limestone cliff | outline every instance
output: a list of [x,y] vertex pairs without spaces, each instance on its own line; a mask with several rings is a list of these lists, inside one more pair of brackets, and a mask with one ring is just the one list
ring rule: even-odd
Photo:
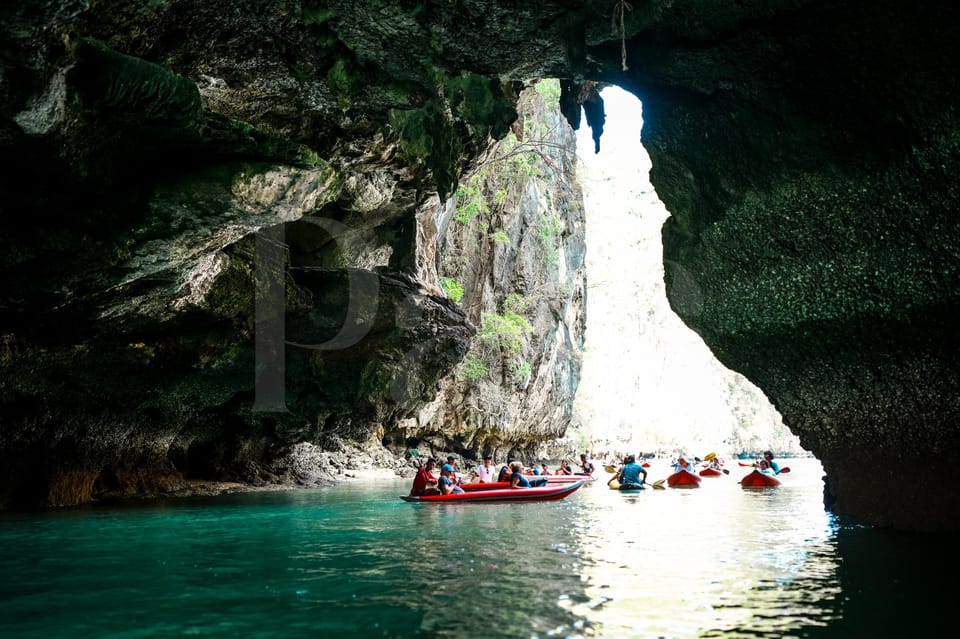
[[489,149],[473,172],[464,176],[452,205],[438,210],[434,223],[438,231],[438,271],[441,283],[479,330],[465,359],[444,383],[442,392],[413,419],[398,423],[397,432],[387,432],[387,439],[413,446],[424,444],[433,449],[461,451],[476,460],[485,452],[502,461],[510,454],[533,460],[539,445],[563,435],[570,421],[579,377],[584,328],[585,258],[583,203],[576,181],[574,135],[558,110],[559,82],[548,79],[522,93],[518,106],[520,118],[506,138]]

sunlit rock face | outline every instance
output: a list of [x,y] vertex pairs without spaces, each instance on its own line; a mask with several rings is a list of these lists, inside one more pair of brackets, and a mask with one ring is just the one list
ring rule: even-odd
[[441,285],[453,295],[478,331],[464,360],[444,382],[442,392],[416,416],[387,429],[387,440],[429,450],[455,450],[475,460],[489,453],[499,462],[512,455],[527,462],[538,458],[542,444],[562,436],[570,422],[580,374],[585,318],[585,230],[583,200],[576,183],[575,136],[556,106],[560,83],[551,79],[525,91],[517,105],[520,116],[511,133],[483,156],[481,164],[462,179],[456,206],[446,207],[420,226],[437,229],[439,258],[437,269]]
[[[515,118],[516,81],[547,77],[567,79],[566,105],[583,79],[616,82],[641,97],[654,186],[673,216],[664,227],[667,291],[674,308],[726,364],[758,384],[828,472],[834,509],[877,523],[920,529],[960,528],[960,495],[927,470],[930,459],[959,449],[956,306],[958,285],[957,172],[957,8],[892,2],[844,3],[551,2],[237,2],[227,12],[219,2],[7,2],[0,11],[0,144],[4,157],[0,251],[2,362],[2,504],[20,499],[70,503],[91,495],[102,467],[151,469],[111,477],[169,485],[194,461],[262,459],[303,439],[304,423],[320,432],[358,404],[315,406],[287,429],[286,420],[253,412],[255,231],[282,227],[292,266],[413,275],[403,294],[465,353],[470,323],[438,296],[436,232],[424,226],[493,137],[502,138]],[[285,304],[308,315],[318,294],[292,270],[284,282]],[[414,395],[457,359],[433,350],[420,380],[399,384]],[[367,351],[362,366],[410,349],[386,339]],[[351,233],[325,238],[305,216],[347,224]],[[190,456],[172,443],[183,432],[209,436]],[[385,404],[363,413],[375,421],[392,412]],[[383,393],[390,375],[367,372]]]

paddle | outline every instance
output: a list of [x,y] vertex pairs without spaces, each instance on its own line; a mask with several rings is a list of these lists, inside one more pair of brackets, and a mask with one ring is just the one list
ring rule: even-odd
[[[779,472],[776,474],[783,474],[792,472],[790,467],[782,467],[784,468],[780,468]],[[745,464],[741,462],[740,465],[743,466],[755,466],[755,464]],[[729,472],[725,470],[724,472]]]
[[650,486],[655,489],[666,489],[663,485],[665,481],[665,479],[661,479],[657,480],[651,484],[647,482],[643,482],[646,484]]
[[[747,463],[743,462],[739,462],[737,463],[741,466],[750,467],[755,467],[756,463],[755,462]],[[789,467],[785,467],[780,469],[779,473],[787,473],[791,472]]]

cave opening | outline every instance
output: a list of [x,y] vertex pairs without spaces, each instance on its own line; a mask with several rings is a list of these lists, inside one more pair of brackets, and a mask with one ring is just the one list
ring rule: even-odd
[[587,125],[577,129],[577,173],[584,199],[586,224],[587,316],[582,378],[576,395],[572,437],[589,443],[596,456],[617,458],[626,453],[674,456],[685,454],[702,456],[713,450],[723,455],[754,455],[769,448],[784,456],[807,455],[764,393],[743,376],[723,366],[697,334],[685,325],[670,307],[665,291],[661,229],[669,214],[649,180],[651,161],[641,141],[642,104],[636,96],[618,87],[609,85],[600,92],[605,113],[604,133],[596,152],[596,133]]

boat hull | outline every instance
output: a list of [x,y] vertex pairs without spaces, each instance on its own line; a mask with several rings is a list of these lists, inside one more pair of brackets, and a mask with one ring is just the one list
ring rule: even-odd
[[634,484],[630,484],[625,486],[620,484],[618,481],[612,481],[608,486],[613,490],[617,490],[623,492],[635,492],[641,490],[645,490],[645,486]]
[[667,477],[667,483],[669,487],[688,488],[698,487],[701,481],[702,481],[700,477],[685,470],[681,470]]
[[491,502],[514,501],[539,501],[560,500],[573,493],[583,485],[583,481],[569,483],[559,483],[540,487],[522,488],[494,488],[482,490],[471,490],[461,493],[441,495],[409,496],[400,496],[404,501],[437,503],[446,502]]
[[699,475],[704,477],[713,476],[718,476],[722,475],[722,471],[712,468],[706,468],[699,471]]
[[743,478],[740,482],[741,486],[746,487],[757,487],[778,486],[782,484],[776,477],[754,470]]

